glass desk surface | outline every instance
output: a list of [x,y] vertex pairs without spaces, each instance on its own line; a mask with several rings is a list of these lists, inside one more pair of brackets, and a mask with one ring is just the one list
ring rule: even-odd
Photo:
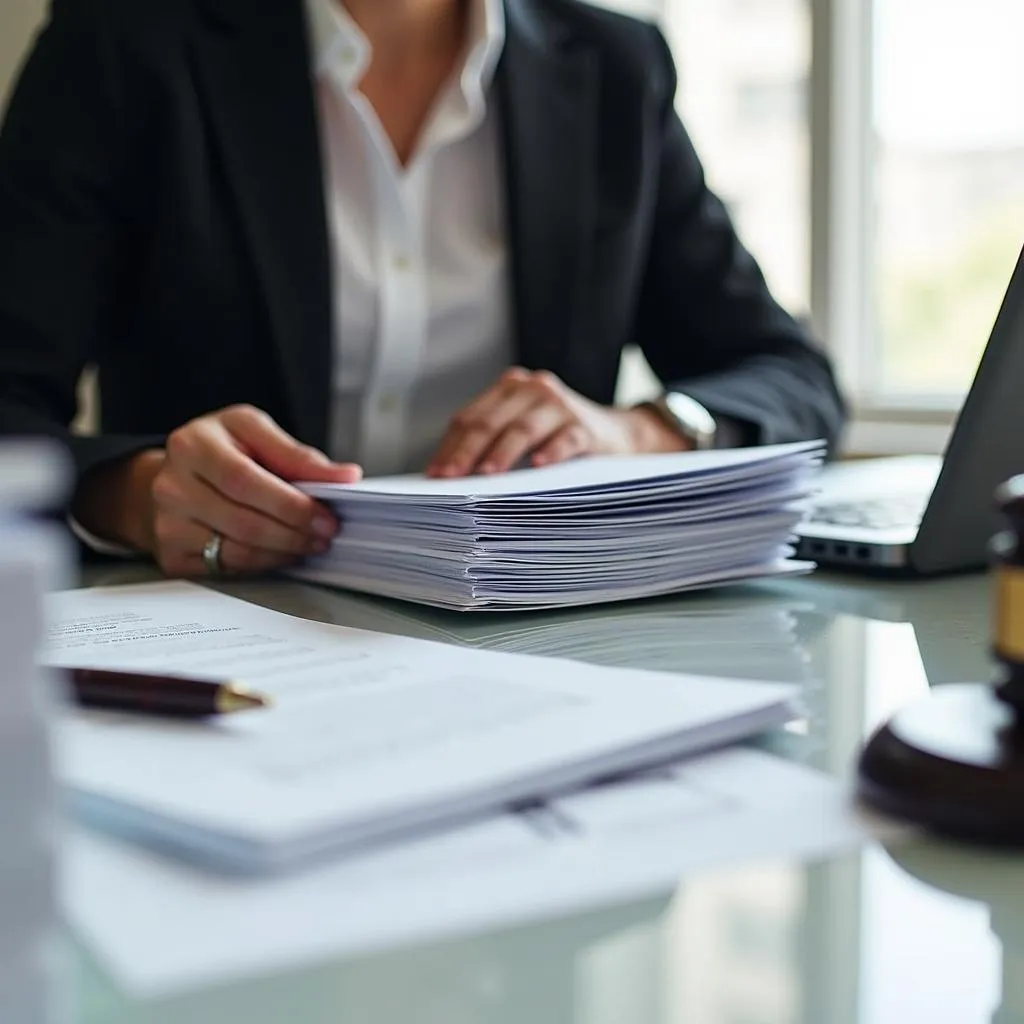
[[[1024,1022],[1024,857],[973,850],[918,838],[818,863],[761,863],[691,876],[656,898],[348,961],[322,964],[157,1002],[134,1002],[122,994],[85,950],[71,943],[76,1024],[569,1024],[959,1024]],[[821,574],[635,604],[520,616],[446,613],[293,583],[254,581],[217,585],[227,593],[293,614],[352,626],[608,664],[801,682],[809,711],[806,723],[765,740],[772,750],[848,780],[864,738],[881,720],[934,685],[988,678],[989,582],[984,574],[924,582],[879,582]],[[153,571],[135,566],[88,571],[84,582],[94,585],[153,580]]]

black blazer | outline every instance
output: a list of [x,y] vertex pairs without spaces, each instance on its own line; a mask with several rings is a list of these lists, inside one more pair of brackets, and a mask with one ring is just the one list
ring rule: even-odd
[[[161,441],[169,431],[201,413],[243,401],[262,407],[298,438],[322,448],[327,442],[332,330],[328,239],[309,49],[302,0],[55,0],[52,16],[23,72],[0,137],[0,434],[53,434],[70,445],[79,471]],[[551,369],[571,387],[602,404],[612,401],[623,346],[637,343],[662,381],[693,396],[713,411],[746,422],[759,442],[837,436],[843,408],[827,361],[770,295],[754,261],[738,241],[722,204],[706,187],[699,161],[674,110],[675,71],[662,35],[649,25],[569,0],[507,0],[507,44],[495,79],[503,136],[518,360],[527,367]],[[87,363],[99,368],[102,436],[70,438],[77,379]]]

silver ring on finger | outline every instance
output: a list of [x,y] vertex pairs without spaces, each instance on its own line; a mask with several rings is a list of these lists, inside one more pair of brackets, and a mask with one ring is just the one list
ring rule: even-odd
[[202,559],[207,572],[211,576],[220,576],[223,572],[223,567],[221,563],[221,551],[223,543],[223,536],[214,531],[202,549]]

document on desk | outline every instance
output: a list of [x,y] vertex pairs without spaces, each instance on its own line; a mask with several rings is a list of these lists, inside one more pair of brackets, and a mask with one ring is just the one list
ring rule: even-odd
[[820,442],[719,451],[585,458],[553,466],[457,479],[434,479],[407,475],[366,480],[354,485],[298,484],[301,489],[330,505],[345,525],[329,551],[308,561],[294,573],[307,580],[458,610],[531,609],[572,606],[643,597],[764,576],[807,571],[810,566],[791,560],[793,530],[803,517],[824,450]]
[[648,766],[743,738],[791,718],[795,687],[586,665],[570,661],[475,650],[296,619],[185,582],[61,592],[47,598],[49,634],[46,658],[53,665],[187,673],[236,680],[271,696],[273,707],[196,723],[70,711],[59,733],[58,766],[83,818],[98,827],[228,871],[270,872],[319,856],[344,853],[472,819],[521,801],[565,792],[605,775]]
[[107,837],[79,829],[69,837],[62,900],[70,925],[126,991],[144,997],[162,996],[336,959],[498,929],[671,891],[683,877],[694,872],[768,860],[807,861],[859,846],[870,835],[843,786],[819,773],[751,749],[735,748],[696,757],[685,763],[590,789],[566,798],[282,878],[226,880]]

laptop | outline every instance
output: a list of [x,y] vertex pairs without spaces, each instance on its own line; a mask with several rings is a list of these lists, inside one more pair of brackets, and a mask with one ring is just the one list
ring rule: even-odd
[[894,570],[923,575],[982,568],[989,563],[988,546],[992,536],[1005,526],[993,502],[995,489],[1008,478],[1024,472],[1024,251],[1021,252],[974,380],[943,457],[913,456],[852,461],[825,466],[819,492],[806,521],[798,529],[797,556],[825,565]]

